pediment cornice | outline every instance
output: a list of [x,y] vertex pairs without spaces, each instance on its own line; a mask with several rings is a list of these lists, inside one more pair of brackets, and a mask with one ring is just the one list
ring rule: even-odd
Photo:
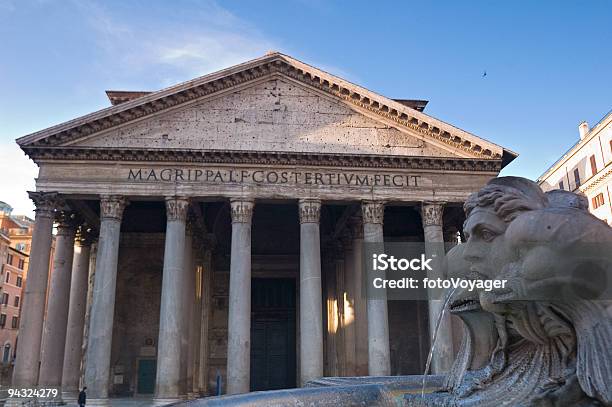
[[23,147],[27,154],[38,162],[63,160],[75,161],[182,163],[234,164],[280,166],[297,166],[295,165],[330,167],[413,169],[420,170],[494,172],[500,172],[502,165],[501,159],[485,159],[409,156],[399,156],[309,153],[249,151],[195,150],[161,149],[117,149],[95,148],[61,147]]
[[125,102],[18,139],[18,143],[26,152],[33,147],[58,147],[126,123],[208,96],[223,92],[233,87],[265,77],[278,75],[288,77],[340,99],[359,109],[364,109],[393,122],[399,127],[404,127],[463,152],[473,158],[512,160],[517,154],[395,101],[377,94],[282,54],[274,53],[261,58],[208,75]]

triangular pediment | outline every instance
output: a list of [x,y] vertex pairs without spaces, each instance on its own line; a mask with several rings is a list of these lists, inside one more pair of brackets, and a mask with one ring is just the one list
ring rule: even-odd
[[487,159],[508,161],[517,156],[510,151],[434,118],[403,104],[384,97],[279,53],[272,54],[156,92],[149,93],[131,100],[21,138],[17,142],[30,155],[37,150],[59,148],[105,148],[258,151],[308,153],[330,153]]
[[291,152],[341,154],[366,154],[441,157],[469,157],[468,153],[434,141],[410,129],[402,129],[380,120],[374,115],[366,115],[356,110],[339,99],[328,96],[289,78],[277,77],[250,84],[232,92],[209,98],[148,117],[135,123],[118,127],[64,144],[63,146],[105,148],[135,148]]

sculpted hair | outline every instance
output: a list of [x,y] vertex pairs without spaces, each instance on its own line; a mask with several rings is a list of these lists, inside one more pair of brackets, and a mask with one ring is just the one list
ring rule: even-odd
[[520,214],[524,212],[539,209],[544,206],[544,202],[529,196],[519,189],[505,185],[495,184],[488,184],[479,191],[470,195],[464,205],[465,215],[469,217],[472,210],[478,207],[492,207],[497,215],[506,222],[510,222]]

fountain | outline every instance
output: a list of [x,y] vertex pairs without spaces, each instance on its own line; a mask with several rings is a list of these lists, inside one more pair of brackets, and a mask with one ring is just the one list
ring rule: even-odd
[[458,289],[449,294],[448,310],[464,321],[464,335],[461,348],[450,372],[445,376],[414,376],[346,378],[322,378],[301,389],[262,392],[197,400],[185,404],[191,406],[439,406],[443,407],[496,406],[612,406],[612,303],[608,280],[612,270],[612,228],[588,213],[584,197],[565,191],[553,191],[545,194],[534,182],[519,177],[500,177],[492,180],[466,202],[465,243],[455,246],[446,257],[447,276],[469,279],[505,279],[508,283],[505,288],[479,292]]

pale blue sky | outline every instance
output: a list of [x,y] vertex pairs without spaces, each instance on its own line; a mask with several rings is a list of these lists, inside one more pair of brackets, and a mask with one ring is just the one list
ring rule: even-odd
[[521,155],[502,173],[536,178],[578,139],[578,123],[584,119],[593,125],[612,108],[612,51],[612,1],[399,1],[395,2],[302,0],[296,1],[108,1],[0,0],[0,200],[10,203],[19,214],[32,210],[24,191],[32,188],[37,168],[16,149],[13,139],[107,106],[105,89],[154,90],[261,55],[270,50],[279,50],[392,98],[429,99],[426,113],[515,151]]

